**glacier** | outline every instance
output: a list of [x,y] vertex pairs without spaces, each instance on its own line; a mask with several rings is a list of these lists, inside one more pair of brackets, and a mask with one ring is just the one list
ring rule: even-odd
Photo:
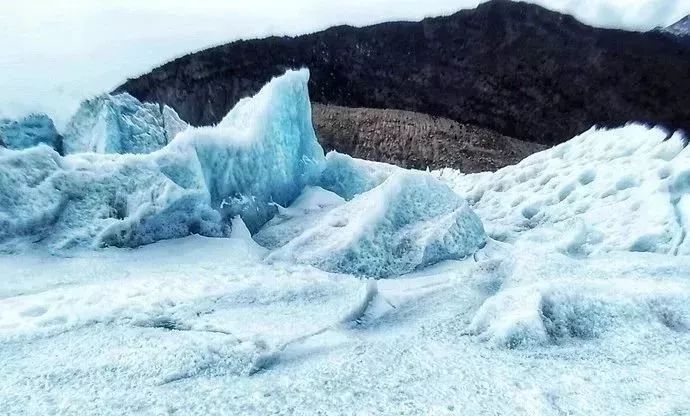
[[49,145],[33,142],[22,150],[0,148],[0,361],[3,365],[0,415],[71,414],[394,414],[417,415],[494,414],[498,415],[633,414],[666,416],[690,414],[690,241],[690,153],[683,135],[633,123],[618,129],[593,128],[570,140],[496,172],[467,174],[451,169],[422,173],[333,152],[323,155],[311,125],[306,71],[291,71],[271,81],[257,96],[245,99],[216,126],[183,128],[170,142],[134,155],[91,151],[61,155]]
[[[217,126],[186,128],[161,149],[153,138],[161,138],[159,120],[152,116],[158,106],[140,103],[130,96],[103,96],[85,102],[68,127],[64,142],[67,156],[63,157],[44,145],[19,152],[7,151],[0,154],[0,249],[11,253],[33,243],[55,250],[106,246],[133,247],[192,234],[213,237],[230,237],[235,218],[265,247],[274,250],[266,260],[309,264],[327,271],[381,278],[398,276],[444,260],[460,259],[475,253],[486,242],[482,223],[459,195],[430,175],[359,160],[333,152],[324,157],[311,125],[306,71],[296,71],[274,79],[254,97],[240,101]],[[317,210],[306,208],[322,197],[329,202]],[[75,139],[75,128],[84,139]],[[132,134],[134,127],[144,133]]]
[[0,119],[0,147],[18,150],[29,148],[42,144],[49,146],[59,152],[62,152],[62,137],[58,132],[52,120],[46,114],[30,114],[19,120]]
[[188,127],[187,123],[180,119],[176,112],[168,106],[142,102],[127,93],[113,94],[104,94],[82,102],[76,113],[69,122],[64,131],[64,150],[66,154],[89,152],[106,153],[150,153],[163,147],[173,140],[176,135]]
[[[63,157],[45,145],[22,151],[4,150],[0,155],[0,240],[4,250],[16,250],[28,242],[35,242],[56,249],[84,246],[136,246],[164,239],[196,234],[219,237],[229,235],[232,218],[239,215],[250,230],[255,231],[273,216],[279,205],[287,205],[298,197],[303,187],[319,174],[324,157],[313,133],[306,82],[309,77],[307,71],[296,71],[273,80],[255,96],[241,101],[217,126],[190,128],[178,134],[172,142],[158,151],[144,155],[84,153],[70,154]],[[72,150],[67,134],[65,141],[67,154]]]

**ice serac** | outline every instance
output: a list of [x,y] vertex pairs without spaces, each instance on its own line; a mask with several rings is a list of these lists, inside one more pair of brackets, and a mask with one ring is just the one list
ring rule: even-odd
[[62,142],[62,138],[58,133],[52,120],[46,114],[31,114],[21,119],[17,120],[4,119],[0,120],[0,146],[4,146],[8,148],[17,150],[29,148],[43,143],[61,152]]
[[115,95],[105,94],[83,102],[75,115],[65,129],[65,150],[66,154],[85,152],[110,153],[149,153],[163,147],[168,143],[180,132],[187,128],[187,123],[181,120],[172,108],[151,103],[143,103],[126,93]]
[[150,154],[134,155],[85,153],[62,156],[46,146],[40,146],[24,151],[0,150],[0,251],[19,249],[27,243],[40,243],[54,249],[78,246],[134,246],[187,235],[229,236],[233,218],[238,215],[252,232],[277,213],[277,206],[287,206],[297,198],[304,187],[321,173],[324,155],[316,140],[311,123],[310,106],[307,88],[308,71],[290,71],[266,85],[255,97],[242,100],[217,127],[188,128],[164,148]]
[[268,261],[291,261],[313,265],[324,270],[381,278],[400,275],[447,259],[460,259],[472,254],[485,244],[485,236],[481,221],[468,206],[466,202],[445,185],[424,172],[400,171],[393,174],[376,187],[356,196],[350,201],[327,211],[296,237],[269,255]]

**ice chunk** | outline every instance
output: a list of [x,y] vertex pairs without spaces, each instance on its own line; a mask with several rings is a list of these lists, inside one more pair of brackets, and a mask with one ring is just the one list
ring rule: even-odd
[[308,71],[288,71],[284,76],[274,79],[253,98],[242,100],[218,126],[188,129],[163,149],[147,155],[128,155],[87,153],[62,156],[44,146],[22,151],[6,150],[0,154],[0,246],[6,250],[25,241],[40,242],[54,248],[90,245],[134,246],[186,235],[228,236],[233,217],[238,215],[253,233],[277,211],[276,204],[287,206],[297,198],[306,184],[312,182],[321,171],[324,157],[313,132],[307,87]]
[[464,201],[446,186],[425,173],[410,171],[400,171],[392,175],[380,185],[327,212],[299,235],[269,255],[268,260],[286,260],[309,264],[328,271],[357,274],[379,278],[400,275],[445,259],[459,259],[472,254],[485,243],[485,235],[481,222]]
[[174,109],[164,104],[161,111],[162,115],[163,124],[168,142],[172,141],[179,132],[186,130],[189,125],[183,120],[179,116]]
[[58,133],[52,121],[47,115],[41,114],[31,114],[20,120],[0,120],[0,146],[4,146],[10,149],[24,149],[36,146],[42,143],[47,145],[60,152],[62,151],[62,138]]
[[209,236],[220,236],[226,234],[221,215],[210,206],[208,194],[204,187],[202,178],[193,178],[183,187],[166,176],[152,157],[87,154],[63,158],[47,147],[43,146],[23,151],[9,151],[0,155],[0,241],[8,242],[22,236],[24,241],[42,242],[53,248],[99,245],[134,246],[153,242],[157,240],[197,233]]
[[66,128],[64,136],[64,144],[65,152],[69,154],[83,152],[114,153],[149,153],[163,147],[168,143],[180,132],[187,128],[187,124],[181,120],[172,108],[152,103],[143,103],[126,93],[115,95],[105,94],[83,102],[75,115]]

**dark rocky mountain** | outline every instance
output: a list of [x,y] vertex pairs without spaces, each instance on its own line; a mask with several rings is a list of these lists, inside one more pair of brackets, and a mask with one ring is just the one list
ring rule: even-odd
[[384,109],[351,108],[328,105],[314,104],[312,110],[315,129],[321,143],[325,150],[337,150],[359,158],[382,161],[404,167],[417,169],[452,167],[468,173],[497,169],[518,162],[530,154],[543,150],[546,146],[506,137],[489,129],[459,123],[449,119],[408,111]]
[[314,102],[350,107],[386,108],[414,111],[491,129],[503,135],[543,144],[556,144],[596,124],[618,125],[633,119],[690,130],[690,48],[657,32],[640,33],[589,27],[568,16],[532,4],[495,0],[449,16],[425,19],[419,22],[391,22],[360,28],[341,26],[302,36],[238,41],[181,57],[119,87],[143,101],[152,101],[170,105],[186,120],[196,125],[216,123],[242,97],[255,93],[265,82],[289,68],[308,67],[311,71],[310,92]]
[[689,14],[675,23],[667,27],[663,28],[658,28],[654,30],[668,36],[674,39],[684,43],[690,46],[690,16]]

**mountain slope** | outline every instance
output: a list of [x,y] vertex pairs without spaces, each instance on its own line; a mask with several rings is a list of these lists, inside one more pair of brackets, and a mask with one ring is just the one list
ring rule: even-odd
[[682,19],[664,29],[664,31],[673,34],[677,36],[690,36],[690,14]]
[[360,28],[341,26],[298,37],[275,37],[234,42],[182,57],[122,85],[117,91],[126,91],[143,101],[152,101],[170,105],[187,121],[195,125],[216,123],[241,98],[257,91],[267,80],[289,68],[305,66],[311,70],[310,88],[312,101],[351,107],[389,108],[415,111],[490,128],[504,135],[546,144],[558,143],[596,124],[615,125],[631,120],[652,121],[690,130],[690,78],[686,75],[690,64],[690,50],[658,33],[641,33],[592,28],[564,15],[530,4],[492,0],[473,10],[464,10],[450,16],[426,19],[420,22],[391,22]]
[[659,28],[655,30],[657,31],[670,36],[673,38],[690,45],[690,14],[680,20],[669,26],[664,28]]
[[384,109],[352,108],[318,104],[314,104],[312,108],[314,127],[320,142],[325,150],[336,150],[359,158],[391,163],[402,167],[418,169],[452,167],[468,173],[493,170],[516,163],[533,153],[544,150],[544,146],[507,137],[488,129],[466,124],[461,124],[449,119],[408,111]]

